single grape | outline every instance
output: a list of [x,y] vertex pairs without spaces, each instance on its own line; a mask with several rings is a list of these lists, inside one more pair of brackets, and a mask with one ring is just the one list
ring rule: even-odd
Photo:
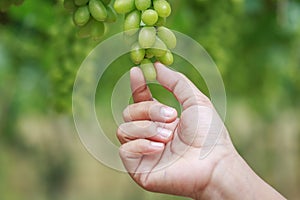
[[92,39],[96,41],[100,40],[104,35],[105,33],[105,24],[103,22],[97,21],[93,19],[92,18],[91,24],[92,22],[91,27],[92,27],[91,30],[91,34],[90,34]]
[[75,5],[80,6],[86,5],[89,1],[90,0],[74,0]]
[[81,27],[80,26],[77,32],[77,37],[82,38],[87,38],[91,36],[92,25],[93,27],[94,23],[92,22],[93,20],[93,19],[90,19],[88,23]]
[[145,58],[146,58],[150,59],[154,57],[153,52],[152,54],[151,49],[147,49],[146,51]]
[[139,35],[139,39],[138,40],[141,47],[145,49],[150,48],[153,46],[156,40],[156,29],[153,27],[143,27],[140,31]]
[[166,54],[167,50],[168,50],[167,47],[163,41],[157,37],[156,38],[154,45],[149,49],[147,51],[156,57],[160,57]]
[[135,0],[116,0],[114,4],[114,8],[116,12],[120,14],[124,14],[128,13],[133,10],[135,9]]
[[158,17],[158,19],[155,25],[156,26],[164,26],[166,23],[166,18],[162,17]]
[[169,3],[165,0],[154,0],[153,4],[154,6],[154,8],[157,12],[160,17],[168,17],[171,13],[171,7]]
[[156,11],[152,9],[147,9],[149,10],[145,10],[142,14],[142,20],[146,25],[151,26],[155,24],[158,20],[158,15]]
[[173,64],[174,60],[173,55],[170,51],[167,51],[163,56],[159,57],[158,58],[159,61],[163,64],[168,66],[172,64]]
[[105,21],[105,22],[112,23],[116,21],[117,19],[117,14],[113,8],[109,5],[108,7],[107,5],[107,17]]
[[163,26],[157,28],[157,34],[160,39],[164,42],[169,49],[174,49],[176,47],[177,43],[177,41],[176,37],[173,32],[169,29]]
[[151,6],[152,1],[150,0],[135,0],[135,5],[138,10],[143,11],[147,9]]
[[143,72],[145,79],[149,81],[155,81],[156,79],[157,73],[156,75],[156,70],[152,62],[148,59],[144,59],[141,63],[140,67]]
[[135,10],[131,12],[125,17],[124,26],[124,28],[125,34],[129,35],[133,35],[139,30],[141,18],[141,13],[139,12],[141,11]]
[[104,5],[109,5],[111,1],[112,0],[101,0]]
[[80,6],[82,7],[78,7],[78,9],[74,12],[73,19],[75,24],[79,26],[83,26],[84,25],[88,22],[90,17],[90,13],[88,7],[89,6]]
[[89,10],[94,19],[96,19],[98,21],[105,21],[107,17],[108,13],[107,14],[107,10],[103,3],[99,0],[90,0],[89,3]]
[[145,55],[145,49],[142,49],[137,41],[132,47],[132,49],[130,53],[131,61],[132,59],[133,63],[138,64],[140,64],[143,59],[144,59]]

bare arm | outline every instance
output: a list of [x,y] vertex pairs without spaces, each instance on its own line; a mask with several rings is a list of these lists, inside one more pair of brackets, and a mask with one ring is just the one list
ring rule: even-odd
[[[134,67],[131,71],[131,85],[133,97],[135,103],[127,107],[124,112],[124,124],[120,125],[117,135],[122,145],[120,149],[120,155],[124,165],[132,178],[142,187],[150,191],[189,197],[197,200],[214,199],[270,199],[275,200],[286,199],[256,175],[235,150],[225,125],[219,117],[209,99],[203,94],[184,76],[167,68],[160,63],[156,63],[157,81],[174,95],[183,108],[182,115],[178,117],[176,110],[153,100],[151,93],[146,84],[140,69]],[[215,134],[210,130],[219,130],[220,139],[208,145],[204,142]],[[199,158],[200,153],[207,148],[211,148],[211,144],[215,148],[204,158]]]

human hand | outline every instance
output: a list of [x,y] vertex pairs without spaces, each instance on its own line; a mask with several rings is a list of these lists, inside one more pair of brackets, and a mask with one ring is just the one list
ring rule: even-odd
[[[247,192],[255,187],[262,188],[261,185],[269,189],[264,182],[255,175],[248,166],[238,154],[233,146],[228,133],[222,121],[218,115],[209,99],[203,94],[183,75],[167,68],[160,63],[156,63],[157,80],[161,85],[174,94],[183,109],[179,118],[176,110],[160,103],[152,99],[151,93],[146,84],[142,72],[138,67],[131,70],[131,86],[133,97],[135,103],[127,107],[124,111],[123,115],[125,123],[121,124],[118,129],[117,134],[118,138],[122,145],[120,148],[120,155],[125,167],[133,179],[142,187],[150,191],[183,196],[198,199],[247,199],[245,194],[240,192]],[[205,157],[200,158],[203,152],[209,152]],[[240,187],[243,183],[246,187]],[[251,194],[249,198],[254,197]]]
[[[117,133],[119,139],[122,144],[120,154],[126,168],[132,177],[136,182],[147,190],[191,197],[195,198],[197,192],[204,190],[212,177],[214,169],[221,160],[233,154],[233,148],[227,132],[225,126],[217,116],[215,111],[209,99],[203,94],[184,76],[165,67],[156,62],[157,75],[157,79],[160,84],[173,93],[183,108],[183,110],[180,118],[178,118],[176,110],[168,107],[156,101],[151,101],[152,97],[150,92],[146,85],[141,71],[137,68],[132,69],[131,74],[131,86],[133,93],[134,104],[127,107],[124,112],[124,117],[125,123],[120,126]],[[221,135],[217,144],[213,151],[205,158],[200,161],[200,153],[204,148],[211,149],[216,141],[212,141],[204,147],[204,141],[207,141],[209,132],[212,128],[210,124],[214,124]],[[213,118],[217,123],[212,122]]]

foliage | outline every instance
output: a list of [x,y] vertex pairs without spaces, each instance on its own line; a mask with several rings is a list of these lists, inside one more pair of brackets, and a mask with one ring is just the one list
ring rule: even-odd
[[[31,145],[19,131],[17,124],[31,115],[46,116],[53,120],[58,113],[71,114],[71,97],[73,84],[78,68],[86,56],[98,43],[89,39],[80,39],[76,37],[76,29],[73,24],[70,13],[64,9],[62,0],[26,0],[20,6],[10,5],[14,1],[0,0],[0,89],[1,93],[0,104],[0,195],[5,194],[4,199],[22,199],[22,193],[13,195],[13,188],[5,193],[4,180],[9,180],[8,166],[1,163],[16,163],[8,159],[10,155],[16,159],[24,157],[28,157],[28,166],[34,167],[34,171],[40,179],[32,180],[34,187],[42,183],[40,194],[30,194],[30,198],[57,199],[65,199],[66,196],[51,196],[51,193],[62,193],[61,188],[72,187],[69,182],[75,155],[71,150],[59,143],[60,154],[53,150],[57,148],[50,145],[49,150]],[[259,127],[248,127],[262,132],[253,133],[251,137],[255,137],[267,142],[272,136],[276,120],[283,110],[290,110],[293,116],[298,116],[300,97],[300,0],[217,0],[213,1],[205,0],[193,0],[185,1],[169,0],[173,8],[173,14],[168,18],[167,26],[190,36],[200,43],[208,52],[217,64],[224,80],[229,104],[229,117],[233,115],[230,110],[237,105],[246,105],[246,110],[253,114],[251,120],[263,125]],[[98,88],[101,94],[97,94],[97,106],[103,108],[105,112],[99,114],[99,117],[106,118],[107,123],[103,126],[112,131],[115,127],[109,112],[112,89],[120,77],[129,70],[132,64],[127,56],[122,57],[112,64],[105,73]],[[259,161],[252,157],[260,153],[251,149],[249,141],[241,142],[233,136],[241,153],[248,156],[251,164],[255,164],[268,179],[275,182],[286,194],[297,196],[298,193],[281,184],[268,169],[277,160],[271,155],[277,143],[271,143]],[[204,82],[186,62],[179,66],[175,63],[172,67],[184,73],[200,88],[209,95]],[[178,106],[169,94],[163,93],[161,87],[151,86],[154,96],[161,100],[174,106]],[[119,16],[115,24],[110,25],[103,40],[122,30],[123,17]],[[139,198],[141,194],[135,189],[136,194],[129,195],[130,198]],[[293,139],[299,144],[299,129],[294,128],[298,135]],[[239,129],[229,123],[229,128],[240,130],[245,128]],[[299,171],[298,174],[296,183],[300,183]],[[45,164],[39,166],[40,161]],[[113,134],[107,137],[114,138]],[[269,159],[264,161],[263,156]],[[35,124],[39,124],[38,118]]]

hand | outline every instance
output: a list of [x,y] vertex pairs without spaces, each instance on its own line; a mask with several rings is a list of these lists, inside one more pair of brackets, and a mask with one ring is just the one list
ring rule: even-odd
[[[125,167],[133,179],[142,187],[150,191],[184,196],[196,199],[221,199],[225,198],[232,199],[245,199],[245,195],[240,196],[242,191],[248,191],[247,187],[239,188],[241,182],[245,180],[257,185],[264,184],[251,170],[240,157],[233,146],[227,131],[222,121],[221,121],[209,99],[203,94],[183,75],[167,68],[160,63],[156,63],[157,81],[168,90],[173,93],[176,98],[182,106],[183,110],[179,118],[176,110],[160,103],[152,99],[152,95],[146,84],[142,72],[138,67],[131,70],[131,87],[133,95],[134,103],[126,108],[123,115],[125,123],[120,125],[117,132],[118,138],[122,145],[120,148],[120,155]],[[237,177],[231,176],[235,171],[240,172]],[[208,153],[207,156],[200,158],[203,153]]]
[[177,119],[177,113],[175,109],[166,106],[156,101],[152,101],[152,96],[144,80],[143,75],[139,68],[133,68],[131,72],[131,85],[133,93],[134,104],[127,107],[124,112],[124,117],[125,123],[120,126],[117,133],[119,140],[123,144],[120,150],[121,157],[127,170],[135,181],[147,190],[191,197],[195,197],[199,191],[204,190],[212,177],[214,169],[219,161],[229,156],[233,155],[233,147],[223,123],[218,127],[222,134],[218,143],[211,154],[204,159],[200,161],[200,155],[202,148],[211,148],[213,144],[205,147],[202,146],[209,132],[213,117],[216,113],[209,99],[204,95],[185,77],[181,74],[173,71],[157,63],[156,65],[158,82],[168,90],[172,92],[183,107],[181,117]]

